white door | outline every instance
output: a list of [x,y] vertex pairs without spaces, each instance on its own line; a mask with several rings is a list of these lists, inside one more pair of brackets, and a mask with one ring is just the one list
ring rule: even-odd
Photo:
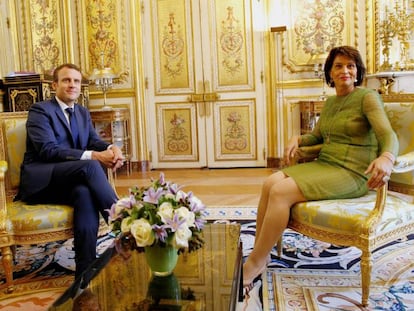
[[259,23],[264,21],[263,4],[254,0],[146,0],[144,8],[144,24],[146,28],[144,37],[145,63],[148,86],[145,98],[148,115],[148,130],[151,153],[151,163],[153,168],[200,167],[258,167],[266,165],[265,152],[266,135],[265,130],[265,104],[263,74],[264,49],[263,44],[263,28]]

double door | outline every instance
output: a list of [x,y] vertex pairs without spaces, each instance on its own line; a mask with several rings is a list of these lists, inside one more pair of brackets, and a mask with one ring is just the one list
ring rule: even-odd
[[254,167],[265,166],[265,126],[266,122],[265,113],[264,71],[263,66],[264,53],[263,40],[263,3],[255,0],[144,0],[144,40],[147,52],[144,58],[147,85],[145,99],[148,114],[147,131],[150,144],[151,162],[153,168],[240,167]]

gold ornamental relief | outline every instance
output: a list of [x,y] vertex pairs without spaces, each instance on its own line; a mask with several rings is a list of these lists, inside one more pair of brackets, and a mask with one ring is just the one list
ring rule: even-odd
[[244,1],[224,1],[217,4],[216,9],[217,22],[222,26],[217,25],[218,29],[217,39],[218,49],[219,83],[221,85],[248,84],[248,79],[247,72],[248,68],[247,64],[246,39],[245,23],[246,19]]
[[179,1],[174,0],[170,1],[157,1],[158,26],[158,31],[156,32],[159,57],[161,88],[168,89],[186,88],[189,86],[188,61],[188,55],[187,51],[188,45],[186,34],[186,9],[184,1]]
[[280,10],[285,10],[287,15],[286,22],[288,23],[287,40],[283,42],[283,57],[284,63],[292,73],[296,72],[309,71],[310,65],[323,63],[328,53],[332,47],[343,45],[350,45],[357,46],[357,41],[353,42],[351,41],[357,37],[358,17],[354,8],[356,5],[356,1],[319,0],[312,1],[292,0],[283,0],[281,4]]
[[185,121],[185,117],[183,113],[179,111],[174,111],[169,117],[168,113],[166,116],[169,123],[166,129],[167,131],[167,144],[166,146],[168,151],[175,154],[180,153],[186,153],[189,149],[190,146],[189,141],[189,130],[187,126],[186,128]]
[[58,11],[59,6],[56,0],[45,1],[37,0],[31,0],[29,8],[30,12],[32,32],[32,39],[33,59],[35,66],[34,70],[40,73],[44,73],[53,69],[61,62],[62,58],[61,46],[62,44],[61,35],[62,29],[59,28],[60,24],[60,15]]
[[99,68],[104,67],[116,69],[120,67],[117,65],[118,54],[118,44],[116,35],[118,30],[116,15],[116,8],[115,3],[111,0],[88,0],[86,6],[88,49],[91,68]]
[[251,119],[250,106],[230,106],[229,107],[223,106],[219,108],[220,120],[220,136],[221,146],[220,155],[233,155],[237,154],[242,155],[251,153],[251,128],[250,123],[255,121]]
[[157,104],[157,118],[158,122],[157,127],[159,130],[159,153],[161,161],[188,160],[193,160],[197,158],[197,145],[194,141],[196,133],[197,133],[195,120],[196,118],[194,105],[184,103],[180,105],[174,104]]

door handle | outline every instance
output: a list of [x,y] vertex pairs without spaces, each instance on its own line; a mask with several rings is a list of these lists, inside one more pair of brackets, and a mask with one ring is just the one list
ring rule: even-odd
[[205,93],[203,94],[191,94],[191,96],[187,99],[191,102],[197,103],[199,105],[197,105],[199,109],[199,116],[201,117],[206,116],[210,116],[211,114],[211,107],[210,103],[213,102],[217,101],[220,97],[220,95],[216,93]]
[[203,98],[205,102],[213,102],[219,99],[220,98],[219,94],[215,93],[205,93],[204,95],[203,93]]
[[193,102],[204,102],[204,94],[191,94],[190,101]]

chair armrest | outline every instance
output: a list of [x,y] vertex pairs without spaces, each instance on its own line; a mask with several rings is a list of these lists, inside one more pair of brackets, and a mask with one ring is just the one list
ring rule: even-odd
[[112,169],[108,168],[107,169],[107,176],[109,184],[110,184],[117,195],[118,197],[118,194],[116,190],[115,183],[115,178],[114,174],[115,175]]
[[403,173],[407,172],[412,171],[414,170],[414,152],[411,152],[404,154],[397,157],[393,168],[393,173]]
[[5,190],[5,172],[7,171],[8,165],[6,161],[0,160],[0,234],[6,232],[7,216],[6,193]]
[[0,176],[4,178],[4,174],[7,170],[8,169],[8,165],[6,161],[2,160],[0,162],[0,173],[4,173]]

